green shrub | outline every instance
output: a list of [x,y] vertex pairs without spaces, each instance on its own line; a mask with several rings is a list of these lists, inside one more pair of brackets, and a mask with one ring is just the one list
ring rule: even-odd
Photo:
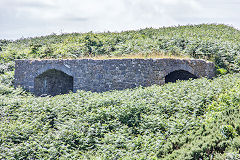
[[[119,56],[133,54],[149,55],[157,53],[168,56],[185,57],[206,59],[214,62],[220,69],[220,74],[224,73],[226,69],[229,72],[238,72],[240,69],[240,61],[239,57],[240,47],[239,43],[240,41],[240,31],[232,27],[220,24],[201,24],[199,25],[192,25],[172,27],[165,27],[157,29],[148,28],[135,31],[128,31],[117,33],[105,32],[107,33],[77,33],[57,35],[55,34],[40,37],[21,39],[9,42],[2,41],[0,58],[2,63],[7,63],[13,61],[14,59],[39,58],[75,58],[90,57],[102,55],[113,56]],[[0,73],[1,71],[1,65],[0,67]]]
[[216,74],[219,75],[223,75],[227,74],[228,71],[227,70],[223,68],[220,68],[216,70]]
[[129,89],[122,91],[113,91],[102,93],[94,93],[82,91],[65,95],[60,95],[53,97],[35,97],[24,92],[20,89],[1,86],[0,105],[1,124],[0,133],[0,159],[62,159],[66,158],[71,159],[155,159],[159,158],[164,159],[209,159],[214,158],[223,159],[230,156],[226,153],[235,153],[240,149],[239,140],[239,134],[240,112],[239,107],[240,101],[239,94],[240,89],[239,84],[240,74],[228,74],[211,80],[205,78],[188,81],[180,81],[176,83],[167,84],[163,86],[154,86],[143,88]]
[[221,131],[222,135],[226,137],[227,139],[232,138],[234,138],[236,136],[236,132],[233,127],[234,126],[229,125],[225,125],[221,127]]

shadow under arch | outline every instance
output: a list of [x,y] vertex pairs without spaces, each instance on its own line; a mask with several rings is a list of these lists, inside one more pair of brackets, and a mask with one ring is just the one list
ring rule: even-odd
[[69,91],[73,91],[73,78],[72,76],[67,74],[62,71],[55,69],[49,69],[35,77],[34,80],[34,94],[37,96],[44,96],[49,95],[54,96],[56,95],[69,93]]
[[169,73],[169,74],[165,76],[165,83],[174,82],[176,82],[178,80],[186,80],[199,78],[197,76],[193,74],[188,71],[184,70],[176,70]]

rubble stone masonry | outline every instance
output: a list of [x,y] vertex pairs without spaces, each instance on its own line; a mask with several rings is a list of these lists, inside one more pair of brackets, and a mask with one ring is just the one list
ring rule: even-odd
[[[70,91],[76,92],[78,90],[83,90],[97,92],[102,92],[112,90],[120,90],[140,86],[144,87],[154,85],[152,84],[162,85],[166,82],[165,79],[169,74],[174,74],[179,71],[178,76],[187,78],[195,78],[203,77],[212,78],[216,74],[214,73],[215,67],[213,63],[204,60],[194,59],[179,59],[164,58],[160,59],[113,59],[99,60],[87,59],[45,60],[15,60],[15,87],[20,86],[38,96],[64,94]],[[174,78],[174,75],[168,76]]]

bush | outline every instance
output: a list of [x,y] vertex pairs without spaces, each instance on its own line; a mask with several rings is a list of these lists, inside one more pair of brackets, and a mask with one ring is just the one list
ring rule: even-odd
[[81,159],[155,159],[159,158],[166,159],[209,159],[216,157],[223,159],[230,156],[225,153],[236,152],[240,149],[239,142],[239,125],[240,121],[239,117],[240,89],[239,84],[240,74],[229,74],[217,78],[213,80],[199,79],[188,81],[180,81],[176,83],[167,84],[163,86],[154,86],[143,88],[129,89],[122,91],[113,91],[102,93],[94,93],[82,91],[65,95],[60,95],[53,97],[35,97],[29,94],[24,93],[20,88],[16,90],[11,87],[0,86],[1,90],[0,103],[1,124],[0,133],[0,151],[1,159],[8,159],[12,157],[16,159],[57,159],[66,158],[71,159],[76,158]]

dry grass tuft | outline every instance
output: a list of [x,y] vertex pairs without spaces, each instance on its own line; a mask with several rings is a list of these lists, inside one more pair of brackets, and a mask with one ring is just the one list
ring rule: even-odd
[[189,56],[175,55],[168,53],[167,54],[165,53],[153,52],[155,53],[145,53],[133,54],[117,55],[108,55],[92,56],[88,56],[78,58],[80,59],[92,59],[96,60],[113,59],[148,59],[163,58],[180,59],[187,59],[191,58]]

